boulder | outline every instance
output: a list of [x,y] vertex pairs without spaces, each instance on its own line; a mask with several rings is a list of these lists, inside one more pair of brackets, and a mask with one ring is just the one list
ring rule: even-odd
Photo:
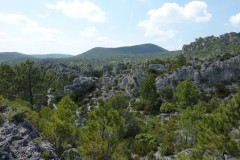
[[98,79],[97,78],[87,77],[80,77],[73,80],[73,85],[69,85],[64,87],[64,92],[67,93],[71,91],[73,91],[75,93],[85,93],[93,91],[97,86]]
[[42,152],[44,151],[48,151],[49,153],[49,159],[52,160],[58,160],[58,158],[52,144],[48,143],[49,142],[42,141],[38,143],[34,142],[33,140],[37,138],[41,138],[40,134],[33,128],[32,124],[24,120],[25,121],[19,122],[14,122],[14,123],[7,121],[9,120],[4,120],[0,127],[0,159],[3,160],[14,159],[35,160],[44,160],[42,156]]

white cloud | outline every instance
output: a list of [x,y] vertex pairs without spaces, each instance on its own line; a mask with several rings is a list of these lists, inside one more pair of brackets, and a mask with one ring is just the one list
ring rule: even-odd
[[161,8],[157,9],[148,11],[149,19],[139,22],[138,25],[139,26],[145,29],[145,36],[148,37],[155,37],[157,41],[163,41],[171,38],[174,37],[176,31],[169,29],[163,29],[163,24],[175,23],[190,22],[206,22],[210,20],[212,16],[211,14],[207,12],[207,7],[208,7],[206,3],[201,1],[192,1],[182,7],[175,3],[165,3]]
[[181,43],[184,41],[181,39],[180,39],[176,42]]
[[232,16],[231,16],[229,20],[230,24],[235,27],[240,27],[240,13],[237,14]]
[[51,15],[47,13],[45,14],[41,14],[37,13],[36,16],[41,18],[45,18],[50,16]]
[[25,26],[24,31],[31,32],[41,32],[45,34],[46,34],[58,33],[56,34],[60,33],[58,34],[63,33],[58,30],[53,28],[48,28],[37,25],[31,26],[33,25],[31,25],[26,27]]
[[0,37],[5,37],[7,34],[3,32],[0,32]]
[[92,26],[90,27],[88,27],[81,31],[80,30],[80,35],[86,37],[91,37],[95,35],[96,35],[97,31],[96,27]]
[[119,47],[128,45],[130,44],[119,40],[115,40],[108,37],[102,36],[101,37],[97,37],[96,39],[99,46],[102,47]]
[[186,22],[190,21],[199,22],[206,22],[210,20],[212,16],[211,14],[207,12],[207,5],[205,2],[197,1],[194,1],[190,2],[183,7],[182,7],[175,3],[165,3],[161,8],[154,10],[150,10],[148,13],[149,17],[150,15],[150,20],[158,22],[171,23]]
[[22,24],[33,25],[37,25],[37,23],[28,18],[23,15],[13,14],[0,14],[0,21],[9,23]]
[[99,37],[98,36],[97,41],[106,41],[111,40],[107,37],[103,37],[105,36],[101,37]]
[[44,35],[45,36],[44,39],[46,39],[46,37],[50,37],[54,35],[54,34],[58,34],[63,33],[58,30],[53,28],[48,28],[41,26],[36,22],[30,19],[23,15],[13,14],[0,14],[0,22],[9,23],[11,23],[15,24],[22,25],[23,29],[23,31],[31,33],[40,33]]
[[144,36],[147,37],[155,37],[155,41],[160,42],[161,42],[174,37],[175,35],[175,31],[173,30],[165,30],[161,29],[160,25],[157,24],[151,21],[147,20],[146,21],[142,21],[137,25],[145,29],[145,33]]
[[46,4],[47,7],[51,9],[60,10],[67,16],[74,18],[83,18],[87,19],[92,22],[104,22],[106,21],[106,17],[105,14],[98,6],[91,2],[86,0],[81,1],[77,0],[73,0],[75,1],[69,2],[61,1],[54,5],[50,4]]

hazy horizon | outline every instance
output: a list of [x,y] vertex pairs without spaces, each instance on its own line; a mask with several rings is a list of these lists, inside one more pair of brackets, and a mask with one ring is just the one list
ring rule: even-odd
[[67,1],[57,0],[49,1],[45,0],[41,1],[35,1],[25,0],[19,1],[15,0],[1,1],[0,12],[0,52],[9,52],[14,51],[26,54],[50,54],[55,53],[77,55],[95,47],[118,47],[149,43],[155,44],[168,50],[179,50],[184,44],[188,44],[197,38],[211,35],[218,36],[225,33],[232,32],[240,32],[240,1],[231,0],[227,1],[206,0],[204,1],[178,1],[174,0],[170,3],[166,0],[160,2],[156,0],[126,0],[108,1],[104,0],[100,1],[94,0],[71,0]]

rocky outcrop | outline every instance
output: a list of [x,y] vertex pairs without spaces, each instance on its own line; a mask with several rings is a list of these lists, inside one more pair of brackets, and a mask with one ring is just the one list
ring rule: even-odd
[[134,95],[138,92],[139,92],[139,91],[141,87],[141,85],[144,79],[147,77],[148,73],[143,70],[143,68],[139,67],[141,68],[138,68],[127,75],[126,76],[122,76],[122,77],[119,82],[118,85],[119,87],[124,89],[126,92],[126,94],[130,96],[130,97]]
[[[157,91],[160,92],[163,87],[169,86],[175,89],[179,82],[183,81],[187,79],[192,79],[196,86],[200,89],[206,90],[212,85],[216,83],[231,83],[240,80],[240,56],[236,56],[223,61],[221,60],[214,60],[201,62],[196,60],[189,59],[189,61],[192,65],[182,67],[173,72],[169,72],[169,64],[165,65],[161,64],[156,64],[134,65],[128,70],[124,64],[120,64],[113,66],[113,70],[110,69],[112,68],[108,65],[103,66],[103,76],[101,80],[101,83],[98,87],[98,80],[94,78],[88,77],[81,77],[74,80],[73,85],[65,86],[64,90],[67,94],[69,91],[85,93],[89,91],[89,87],[94,90],[97,86],[99,90],[103,99],[108,99],[114,96],[115,94],[120,92],[125,94],[131,98],[135,96],[139,91],[141,87],[143,80],[147,77],[149,73],[149,69],[156,71],[156,73],[161,73],[159,77],[156,78]],[[112,70],[113,74],[109,75]]]
[[98,80],[97,78],[87,77],[81,77],[74,79],[73,84],[74,85],[65,86],[64,88],[64,92],[67,93],[71,91],[73,91],[75,93],[83,93],[83,94],[94,90],[97,86],[97,82]]
[[58,76],[58,80],[62,80],[64,76],[67,76],[68,77],[72,75],[80,75],[80,72],[81,74],[80,68],[76,67],[70,67],[64,64],[52,64],[50,65],[45,68],[45,72],[47,73],[52,72],[56,73]]
[[240,80],[240,56],[236,56],[224,61],[217,60],[212,62],[205,62],[197,64],[200,67],[192,66],[185,67],[180,68],[176,71],[175,71],[171,74],[167,74],[162,77],[160,77],[156,78],[156,84],[158,91],[167,86],[172,86],[170,87],[174,88],[177,86],[178,82],[186,80],[187,78],[192,79],[195,84],[196,85],[200,88],[206,89],[209,85],[216,83],[222,82],[226,83],[230,83],[234,81]]
[[42,152],[44,152],[44,151],[49,153],[49,159],[54,160],[58,160],[58,158],[53,147],[50,143],[43,141],[38,142],[38,143],[34,142],[35,139],[40,138],[41,138],[40,134],[33,128],[32,124],[26,121],[18,122],[10,122],[6,119],[0,126],[0,159],[3,160],[15,159],[30,160],[45,160],[42,156]]
[[93,70],[93,68],[91,64],[87,64],[89,65],[86,65],[85,69],[84,67],[85,72],[92,72]]
[[150,69],[157,71],[167,71],[168,67],[168,65],[156,64],[151,64],[147,67]]
[[214,47],[211,48],[214,49],[215,52],[221,52],[221,49],[222,47],[226,46],[235,45],[240,45],[240,33],[236,33],[232,32],[233,33],[228,33],[224,34],[219,37],[211,36],[203,38],[198,38],[193,42],[188,45],[184,45],[182,48],[182,52],[193,51],[205,49],[209,49],[207,50],[210,51],[209,48],[210,50],[209,46],[214,46],[218,45],[217,46],[221,48],[212,48]]
[[104,99],[108,99],[112,97],[117,93],[122,92],[120,93],[125,93],[127,96],[132,97],[140,90],[142,81],[147,77],[148,73],[143,70],[145,70],[143,66],[139,65],[141,66],[135,66],[130,69],[132,70],[123,70],[121,73],[114,76],[103,76],[101,87],[102,93],[103,91],[102,95]]
[[113,69],[113,73],[115,74],[119,74],[123,71],[127,69],[127,66],[125,64],[121,63],[117,64]]
[[110,72],[111,68],[109,65],[105,65],[102,67],[103,75],[104,76],[110,76]]

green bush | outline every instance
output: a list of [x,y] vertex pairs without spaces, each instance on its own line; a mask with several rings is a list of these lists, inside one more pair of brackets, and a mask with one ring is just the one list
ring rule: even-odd
[[16,121],[18,122],[23,120],[27,115],[26,111],[27,113],[27,111],[26,107],[19,105],[15,104],[11,106],[10,109],[11,110],[9,110],[7,115],[9,120],[12,121]]
[[170,100],[173,98],[173,91],[171,87],[168,86],[162,89],[160,94],[163,100],[169,101]]
[[36,144],[40,144],[43,140],[43,138],[42,137],[38,137],[32,140],[32,142]]
[[156,139],[153,135],[147,134],[141,133],[143,134],[140,134],[136,136],[135,137],[135,141],[133,145],[133,149],[135,152],[136,153],[140,155],[147,155],[149,152],[154,151],[157,149],[157,144]]
[[138,111],[140,111],[144,110],[144,107],[145,105],[142,101],[138,103],[134,103],[132,104],[132,108],[133,108]]
[[224,61],[232,57],[232,56],[229,52],[225,52],[220,59],[222,61]]
[[10,102],[6,99],[4,98],[2,98],[4,97],[0,95],[0,104],[1,106],[6,105]]
[[194,69],[201,70],[201,65],[196,65],[198,66],[194,66]]
[[103,73],[101,70],[92,70],[94,71],[85,72],[83,73],[87,76],[92,77],[98,77],[96,78],[102,77]]
[[181,67],[177,64],[172,64],[170,67],[169,71],[175,71],[179,68]]
[[223,83],[217,83],[214,85],[215,89],[215,95],[220,98],[223,98],[229,95],[230,93],[229,89],[227,89]]
[[102,82],[103,78],[101,76],[98,80],[98,85],[101,86],[102,86]]
[[160,108],[160,112],[163,113],[172,113],[176,111],[176,106],[174,104],[166,102],[167,103],[163,103]]
[[49,158],[49,153],[50,155],[49,151],[46,150],[42,152],[42,157],[46,160],[50,159]]
[[162,156],[169,156],[174,154],[174,146],[170,144],[167,145],[162,147],[160,153]]

